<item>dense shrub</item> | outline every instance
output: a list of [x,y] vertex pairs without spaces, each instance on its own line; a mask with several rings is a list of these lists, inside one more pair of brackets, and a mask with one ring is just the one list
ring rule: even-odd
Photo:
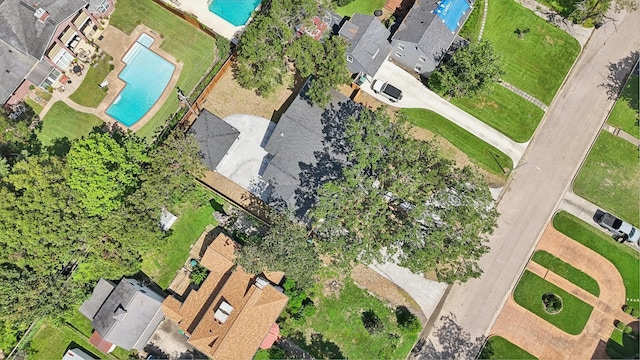
[[542,297],[543,304],[546,312],[550,314],[555,314],[559,313],[562,309],[563,304],[562,303],[562,299],[557,294],[551,293],[545,293]]
[[209,274],[209,270],[199,264],[198,264],[193,267],[190,277],[191,281],[196,285],[201,285]]
[[398,306],[396,309],[396,319],[399,326],[413,332],[417,332],[421,330],[421,325],[419,320],[414,314],[410,312],[408,308],[404,306]]
[[364,326],[367,331],[372,335],[380,333],[384,330],[384,324],[375,313],[373,310],[367,310],[362,313],[361,319]]
[[625,334],[629,334],[633,331],[632,330],[631,326],[627,326],[629,325],[625,326],[623,331]]
[[624,330],[626,326],[622,321],[616,320],[616,328],[621,331],[623,331]]

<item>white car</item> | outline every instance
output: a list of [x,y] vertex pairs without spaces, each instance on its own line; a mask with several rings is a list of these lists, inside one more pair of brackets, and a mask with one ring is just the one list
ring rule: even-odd
[[594,219],[601,227],[605,228],[611,232],[616,240],[623,242],[625,241],[638,244],[640,237],[640,231],[632,225],[620,219],[609,213],[599,210],[594,214]]

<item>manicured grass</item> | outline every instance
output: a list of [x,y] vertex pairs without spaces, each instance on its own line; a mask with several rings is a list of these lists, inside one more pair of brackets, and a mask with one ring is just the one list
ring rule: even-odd
[[76,91],[70,95],[69,99],[80,105],[94,108],[98,106],[106,96],[107,92],[102,89],[98,86],[106,77],[110,71],[110,61],[114,58],[107,54],[98,61],[98,65],[96,67],[88,66],[88,70],[82,82]]
[[487,94],[469,98],[451,99],[452,103],[499,131],[516,142],[526,142],[531,138],[544,114],[543,110],[514,93],[498,84],[492,84]]
[[43,106],[42,106],[29,97],[28,97],[24,100],[27,105],[28,105],[34,110],[35,114],[39,114],[38,115],[42,112],[43,108]]
[[611,112],[608,119],[608,123],[615,127],[617,127],[637,138],[640,138],[639,130],[640,131],[638,120],[640,108],[639,103],[639,97],[640,91],[639,84],[640,78],[636,75],[631,75],[629,80]]
[[75,329],[87,337],[91,336],[93,331],[93,327],[91,321],[86,317],[78,311],[75,311],[65,319],[69,326]]
[[[570,334],[575,335],[580,334],[583,330],[593,309],[590,305],[586,303],[562,289],[531,272],[526,269],[513,294],[515,302],[562,330]],[[562,298],[563,304],[562,310],[555,315],[551,315],[545,312],[542,300],[542,296],[549,292],[554,293]]]
[[70,140],[78,138],[89,134],[94,127],[98,126],[102,126],[103,122],[101,119],[93,115],[76,111],[61,101],[57,101],[50,109],[43,119],[42,128],[38,133],[38,137],[44,145],[52,145],[55,138],[62,138],[66,137]]
[[512,360],[517,359],[537,359],[537,358],[521,348],[505,339],[499,336],[491,336],[487,341],[479,357],[481,359],[508,359]]
[[[337,296],[333,294],[327,296],[323,296],[316,302],[317,310],[315,314],[304,319],[297,330],[304,334],[320,334],[321,339],[316,339],[306,343],[297,338],[301,346],[317,358],[379,359],[405,359],[416,341],[418,334],[398,327],[394,311],[381,301],[356,286],[348,277],[342,281],[343,285]],[[370,335],[365,328],[361,319],[362,311],[373,311],[382,322],[384,330],[380,334]],[[394,333],[400,336],[397,346],[393,351],[384,348],[389,346],[388,333]],[[317,292],[322,294],[322,289]]]
[[171,229],[172,233],[164,241],[159,247],[151,251],[143,257],[142,266],[142,271],[156,282],[163,289],[167,288],[173,279],[177,271],[183,266],[189,255],[190,246],[195,242],[209,224],[213,226],[218,225],[212,215],[215,210],[211,203],[196,208],[188,208],[181,213]]
[[502,168],[510,169],[513,167],[512,160],[506,155],[499,150],[492,146],[445,118],[433,112],[422,109],[402,109],[401,111],[405,114],[410,122],[418,126],[440,135],[467,155],[474,164],[493,174],[506,178],[505,170]]
[[[608,260],[615,266],[622,277],[626,291],[626,298],[640,299],[640,280],[638,274],[640,274],[640,253],[626,245],[617,243],[609,236],[594,227],[595,225],[588,224],[581,220],[566,212],[562,211],[555,215],[553,222],[554,227],[559,231],[601,255]],[[627,301],[628,304],[636,308],[640,308],[640,302],[636,301]]]
[[[553,26],[516,2],[511,0],[491,0],[489,5],[483,40],[488,40],[493,44],[496,51],[501,56],[505,71],[504,80],[521,89],[545,103],[549,104],[560,86],[564,78],[580,51],[579,43],[573,38],[562,30]],[[521,41],[514,32],[518,28],[522,30],[529,27],[530,31]]]
[[339,15],[351,17],[355,13],[361,13],[367,15],[373,15],[373,12],[378,9],[382,9],[386,1],[387,0],[353,0],[352,2],[346,5],[341,7],[337,7],[336,11]]
[[68,348],[79,348],[96,358],[108,360],[119,359],[124,360],[128,360],[133,354],[121,348],[116,348],[116,350],[108,355],[102,353],[94,347],[88,342],[88,338],[76,332],[66,325],[57,325],[47,321],[38,330],[30,343],[34,353],[29,355],[29,360],[46,360],[62,358]]
[[482,18],[484,10],[484,3],[478,3],[473,7],[472,11],[459,33],[459,36],[471,41],[477,41],[481,27]]
[[[177,85],[186,94],[191,91],[213,62],[214,56],[215,40],[198,29],[149,0],[119,0],[115,10],[110,19],[110,24],[120,29],[126,33],[130,33],[139,23],[145,24],[162,35],[164,40],[160,47],[184,63]],[[136,133],[140,136],[148,139],[154,136],[158,129],[173,112],[177,110],[179,103],[176,96],[170,96],[160,109],[146,125]]]
[[607,342],[607,354],[610,358],[615,359],[630,359],[637,358],[637,353],[638,355],[640,345],[637,339],[633,337],[628,334],[624,334],[621,330],[614,329],[610,338]]
[[532,258],[533,261],[552,271],[558,275],[568,280],[577,286],[592,294],[596,297],[600,295],[600,289],[597,281],[587,274],[580,270],[565,262],[545,251],[536,251]]
[[640,211],[640,187],[637,182],[640,177],[640,165],[638,148],[629,142],[606,131],[602,131],[596,141],[575,180],[573,186],[575,193],[596,204],[604,209],[637,226],[639,225]]
[[566,18],[575,10],[575,6],[578,1],[572,0],[536,0],[540,3],[554,10],[564,17]]

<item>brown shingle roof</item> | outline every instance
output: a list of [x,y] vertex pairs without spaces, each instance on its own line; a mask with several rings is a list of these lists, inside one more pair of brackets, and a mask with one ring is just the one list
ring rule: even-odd
[[[234,271],[235,250],[239,247],[233,240],[221,233],[208,247],[200,262],[211,271],[198,290],[192,290],[183,303],[172,297],[167,298],[163,305],[167,317],[177,322],[180,328],[190,335],[189,342],[200,351],[217,360],[232,359],[251,359],[262,341],[286,305],[288,297],[269,284],[260,289],[255,284],[255,277],[238,268]],[[213,317],[223,301],[233,307],[227,319],[222,324]]]

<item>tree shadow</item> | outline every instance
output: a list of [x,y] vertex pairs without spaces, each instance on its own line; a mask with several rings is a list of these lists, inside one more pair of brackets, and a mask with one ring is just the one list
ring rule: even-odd
[[86,353],[88,355],[96,359],[100,357],[91,351],[80,345],[74,341],[71,341],[71,342],[67,347],[62,355],[63,356],[65,355],[67,351],[74,349],[79,349]]
[[312,333],[308,342],[302,333],[297,333],[292,335],[292,339],[297,343],[301,345],[304,350],[317,359],[343,359],[345,358],[337,344],[325,339],[323,335],[319,333]]
[[143,349],[148,355],[150,355],[155,359],[168,359],[170,358],[169,354],[165,353],[161,348],[154,343],[150,343],[146,345],[145,345]]
[[598,86],[604,88],[610,100],[616,100],[620,94],[630,73],[638,61],[639,53],[638,51],[632,51],[630,54],[615,63],[610,63],[607,67],[609,73],[606,81]]
[[440,346],[437,349],[432,342],[421,338],[412,350],[411,354],[414,359],[476,359],[485,342],[486,337],[482,336],[472,339],[470,333],[457,324],[455,315],[451,313],[449,315],[440,317],[441,323],[439,327],[433,331],[432,335],[436,338],[437,342]]

